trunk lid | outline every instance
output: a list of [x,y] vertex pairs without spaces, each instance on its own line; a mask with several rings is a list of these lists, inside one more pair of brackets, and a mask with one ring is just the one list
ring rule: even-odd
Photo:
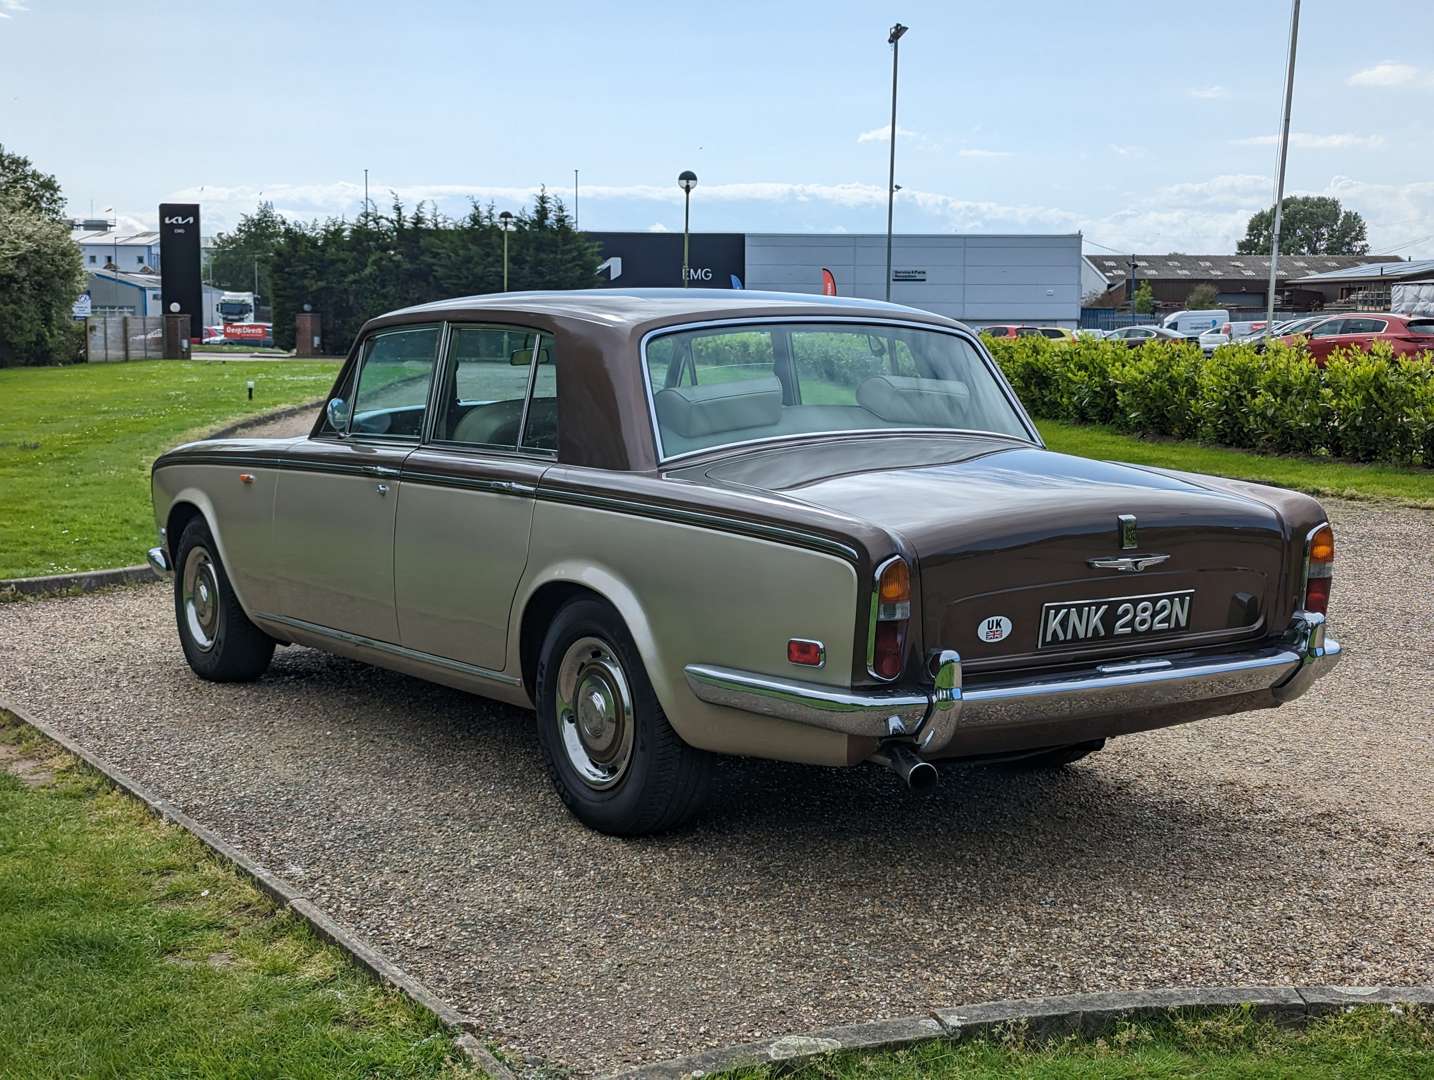
[[[801,446],[748,455],[700,467],[707,481],[753,487],[877,523],[900,534],[916,555],[923,646],[958,649],[968,671],[1057,665],[1212,644],[1268,634],[1271,613],[1278,605],[1285,546],[1282,521],[1272,508],[1250,498],[1207,488],[1188,480],[996,440],[911,437]],[[1091,564],[1098,560],[1167,556],[1138,572]],[[1119,518],[1134,516],[1136,544],[1125,548]],[[1071,605],[1073,614],[1054,614],[1061,605]],[[1131,608],[1121,633],[1115,624]]]

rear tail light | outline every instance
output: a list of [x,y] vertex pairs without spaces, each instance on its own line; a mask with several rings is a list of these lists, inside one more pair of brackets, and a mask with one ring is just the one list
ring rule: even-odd
[[1310,532],[1306,541],[1304,610],[1315,613],[1326,614],[1330,595],[1335,548],[1333,532],[1326,522]]
[[868,648],[868,669],[875,677],[887,681],[897,678],[903,667],[908,626],[911,615],[911,584],[909,567],[902,557],[894,556],[878,567],[873,592]]

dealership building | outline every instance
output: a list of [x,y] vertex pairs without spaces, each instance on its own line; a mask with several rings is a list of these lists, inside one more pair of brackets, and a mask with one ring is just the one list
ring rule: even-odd
[[[1105,289],[1105,280],[1083,256],[1081,236],[1077,233],[1052,235],[897,234],[893,237],[891,300],[977,325],[1022,322],[1078,327],[1083,295]],[[823,291],[823,268],[831,271],[838,295],[885,299],[886,235],[878,234],[693,233],[690,237],[688,284],[694,287],[736,288],[818,294]],[[629,232],[587,232],[601,247],[600,282],[611,287],[669,287],[682,285],[682,235],[677,233]]]

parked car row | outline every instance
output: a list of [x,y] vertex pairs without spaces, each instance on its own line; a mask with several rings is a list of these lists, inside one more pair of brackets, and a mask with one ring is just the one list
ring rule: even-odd
[[1434,350],[1434,317],[1368,312],[1312,315],[1270,324],[1264,320],[1231,321],[1224,310],[1177,312],[1167,317],[1161,325],[1147,324],[1122,327],[1108,331],[1086,328],[1074,331],[1062,327],[1006,324],[981,328],[982,335],[1000,338],[1039,336],[1055,339],[1095,338],[1120,341],[1133,348],[1154,341],[1197,341],[1206,357],[1212,355],[1218,347],[1234,343],[1252,344],[1262,350],[1271,339],[1287,344],[1303,339],[1314,360],[1322,366],[1331,353],[1340,349],[1370,350],[1377,341],[1387,342],[1396,356],[1406,356]]

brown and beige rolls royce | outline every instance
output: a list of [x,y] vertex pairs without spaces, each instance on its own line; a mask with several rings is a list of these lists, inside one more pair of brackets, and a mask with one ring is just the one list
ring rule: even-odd
[[1325,626],[1335,542],[1320,505],[1302,493],[1049,452],[976,333],[933,313],[878,302],[795,295],[681,289],[510,294],[450,300],[396,311],[366,324],[306,438],[205,440],[165,453],[153,466],[157,572],[172,574],[179,638],[190,667],[207,680],[257,679],[280,644],[310,646],[537,710],[537,735],[557,794],[583,823],[616,834],[673,828],[701,805],[715,753],[833,766],[879,763],[916,789],[935,782],[940,761],[999,761],[1029,768],[1056,768],[1100,748],[1113,736],[1283,703],[1305,692],[1341,655]]

